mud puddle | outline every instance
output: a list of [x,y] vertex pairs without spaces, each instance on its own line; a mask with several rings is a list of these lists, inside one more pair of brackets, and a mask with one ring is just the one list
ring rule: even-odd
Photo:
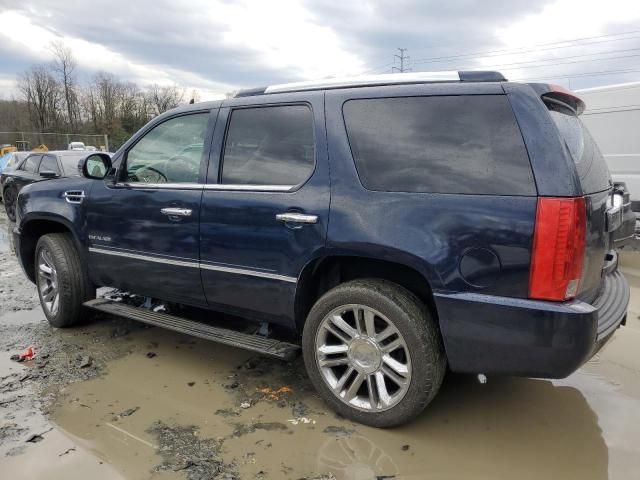
[[[473,377],[450,375],[440,395],[419,419],[406,427],[390,430],[375,430],[339,418],[317,398],[305,380],[300,363],[286,364],[254,357],[241,351],[151,328],[130,333],[131,353],[109,363],[107,374],[91,380],[75,383],[61,390],[58,402],[51,409],[51,423],[82,451],[91,452],[99,461],[112,465],[123,478],[285,478],[358,479],[403,478],[430,478],[538,478],[627,479],[640,469],[640,363],[634,353],[640,340],[640,322],[636,320],[588,365],[565,381],[491,378],[482,386]],[[16,464],[33,460],[34,451],[11,459]]]
[[4,212],[4,206],[0,204],[0,315],[8,312],[33,309],[38,306],[38,297],[34,286],[26,277],[22,271],[13,253],[11,234],[13,224],[9,222]]

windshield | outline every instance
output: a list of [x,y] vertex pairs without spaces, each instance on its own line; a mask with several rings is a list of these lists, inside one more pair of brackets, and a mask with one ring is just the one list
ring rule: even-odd
[[566,147],[575,164],[584,194],[589,194],[605,190],[610,187],[610,174],[606,163],[594,139],[579,117],[569,109],[559,104],[549,103],[548,107],[551,116],[558,129]]

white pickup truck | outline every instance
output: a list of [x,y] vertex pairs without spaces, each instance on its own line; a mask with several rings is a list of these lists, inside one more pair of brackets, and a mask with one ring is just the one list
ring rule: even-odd
[[625,183],[632,202],[632,209],[640,214],[640,82],[584,89],[576,91],[581,99],[586,103],[586,109],[581,118],[596,141],[605,158],[614,181]]

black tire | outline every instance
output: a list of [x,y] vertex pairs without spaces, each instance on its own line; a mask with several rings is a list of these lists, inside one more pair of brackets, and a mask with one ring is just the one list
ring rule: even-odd
[[[54,233],[41,236],[37,243],[34,262],[36,284],[42,308],[50,324],[55,327],[61,328],[73,326],[81,322],[86,314],[86,309],[81,305],[86,301],[95,298],[96,290],[89,280],[86,269],[81,260],[70,233]],[[43,287],[46,283],[46,279],[40,275],[39,259],[42,252],[48,253],[48,258],[53,264],[59,298],[57,307],[55,311],[47,306],[43,298]]]
[[[312,308],[305,323],[302,342],[305,365],[312,383],[323,399],[342,415],[357,422],[376,427],[392,427],[405,423],[419,415],[436,395],[442,383],[446,369],[446,359],[439,331],[427,307],[414,295],[402,287],[389,281],[374,279],[363,279],[347,282],[334,288],[322,296]],[[326,382],[321,372],[316,355],[316,336],[322,322],[328,314],[343,305],[360,304],[376,310],[385,316],[402,335],[411,359],[411,375],[408,388],[401,400],[391,408],[381,411],[365,411],[351,406],[339,399]]]
[[16,206],[17,196],[17,190],[13,187],[7,187],[3,194],[3,201],[5,209],[7,216],[11,222],[15,222],[16,218],[15,210]]

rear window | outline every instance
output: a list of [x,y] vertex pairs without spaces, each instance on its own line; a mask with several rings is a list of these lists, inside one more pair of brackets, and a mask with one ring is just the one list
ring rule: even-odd
[[343,110],[348,135],[358,174],[365,188],[380,191],[507,195],[536,195],[536,189],[527,153],[511,107],[505,95],[477,95],[471,96],[398,97],[394,98],[351,100],[345,103]]
[[548,102],[547,106],[551,116],[559,131],[566,148],[575,164],[584,195],[605,190],[610,187],[610,174],[606,162],[592,136],[579,117],[571,110],[561,104]]

